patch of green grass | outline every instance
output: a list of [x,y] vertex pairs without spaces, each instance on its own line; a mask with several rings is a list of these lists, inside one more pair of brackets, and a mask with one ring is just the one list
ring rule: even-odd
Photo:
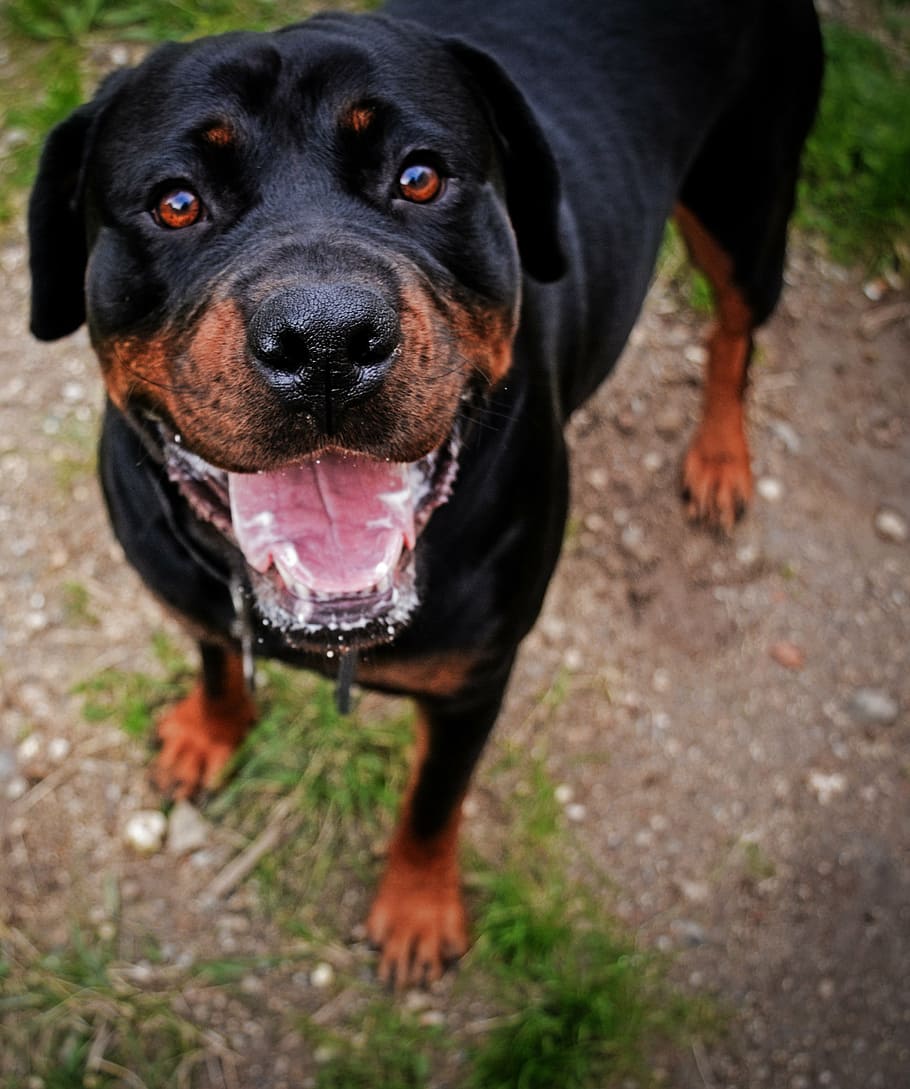
[[376,1000],[356,1012],[356,1022],[345,1031],[314,1031],[311,1027],[304,1030],[324,1056],[316,1077],[316,1089],[422,1089],[427,1085],[434,1058],[447,1043],[441,1029],[421,1025],[413,1015],[383,1000]]
[[896,250],[905,263],[910,263],[910,85],[910,69],[881,43],[835,23],[825,27],[826,75],[820,111],[803,160],[799,222],[827,237],[834,258],[846,262],[861,261],[871,266],[894,260]]
[[51,127],[68,114],[84,100],[84,93],[78,54],[70,48],[56,43],[44,49],[37,49],[27,44],[13,62],[15,66],[14,74],[0,90],[0,131],[4,134],[3,149],[0,153],[0,223],[8,221],[17,210],[34,175],[44,138]]
[[335,705],[333,685],[310,676],[272,665],[262,665],[266,681],[257,696],[261,712],[260,722],[236,755],[233,776],[207,810],[214,819],[222,819],[251,839],[260,833],[279,805],[290,806],[286,821],[293,833],[258,865],[255,876],[265,905],[288,931],[309,937],[337,927],[339,900],[350,877],[335,864],[341,852],[366,885],[373,879],[372,846],[378,834],[387,832],[404,787],[407,764],[405,754],[412,736],[410,707],[379,717],[340,714]]
[[63,584],[61,589],[65,622],[68,627],[76,627],[97,626],[99,621],[92,608],[90,592],[84,584],[74,580],[69,580]]
[[605,912],[591,890],[566,876],[565,837],[551,781],[539,762],[533,762],[525,777],[535,788],[518,794],[518,856],[503,866],[481,866],[474,880],[480,891],[480,909],[476,923],[477,941],[469,957],[470,986],[488,990],[500,1012],[491,1031],[472,1049],[467,1086],[476,1089],[603,1089],[631,1076],[642,1086],[651,1082],[651,1058],[711,1030],[714,1014],[703,999],[680,994],[667,981],[668,962],[658,955],[640,950]]
[[316,9],[316,5],[282,0],[196,0],[191,4],[178,0],[71,0],[61,3],[56,0],[8,0],[6,16],[9,27],[21,36],[38,41],[65,41],[75,45],[82,43],[88,35],[101,33],[121,38],[153,41],[214,33],[240,28],[263,29],[302,19]]
[[776,872],[776,867],[773,861],[760,844],[753,840],[745,840],[741,843],[743,854],[743,863],[746,880],[757,883],[774,876]]
[[43,954],[18,931],[0,926],[0,1082],[11,1089],[39,1085],[44,1089],[104,1089],[128,1085],[159,1086],[189,1084],[193,1069],[205,1059],[210,1069],[218,1060],[219,1048],[211,1036],[175,1011],[172,991],[141,988],[130,981],[115,958],[116,937],[104,940],[75,928],[66,946]]
[[83,697],[82,714],[88,722],[116,721],[131,737],[142,737],[147,735],[159,710],[183,695],[191,670],[183,655],[166,635],[159,633],[153,637],[153,648],[162,668],[162,675],[154,676],[143,672],[109,668],[88,679],[77,686],[74,691]]
[[671,284],[682,305],[702,315],[710,314],[713,309],[713,293],[707,278],[691,263],[684,240],[675,222],[671,220],[666,227],[657,262],[657,273],[666,281]]

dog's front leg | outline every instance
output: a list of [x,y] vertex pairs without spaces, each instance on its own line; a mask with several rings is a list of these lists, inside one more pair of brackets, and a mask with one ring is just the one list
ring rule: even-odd
[[381,949],[379,978],[398,989],[435,981],[447,965],[463,955],[469,944],[458,857],[458,840],[462,803],[474,767],[500,708],[501,692],[492,698],[467,704],[423,699],[418,704],[417,743],[408,787],[397,826],[390,843],[386,870],[368,919],[367,930],[370,941]]
[[158,737],[162,746],[152,770],[152,779],[158,789],[174,798],[190,797],[201,789],[209,789],[218,785],[232,756],[256,720],[256,710],[246,684],[242,656],[213,643],[201,643],[202,673],[196,685],[189,695],[166,713],[158,724]]

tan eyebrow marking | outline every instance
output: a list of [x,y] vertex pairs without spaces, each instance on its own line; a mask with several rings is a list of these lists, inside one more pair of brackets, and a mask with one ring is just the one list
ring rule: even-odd
[[365,104],[357,104],[346,110],[341,119],[341,126],[358,134],[364,133],[375,120],[375,111],[373,107]]
[[233,131],[226,125],[222,125],[216,124],[205,130],[202,134],[203,139],[208,143],[214,146],[223,147],[231,145],[235,139]]

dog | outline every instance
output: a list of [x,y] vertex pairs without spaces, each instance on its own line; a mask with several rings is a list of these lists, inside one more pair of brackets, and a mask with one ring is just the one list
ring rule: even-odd
[[159,47],[136,67],[116,72],[48,136],[29,206],[33,331],[40,339],[60,338],[86,321],[108,393],[100,447],[100,475],[115,534],[146,585],[191,631],[202,651],[198,686],[160,722],[155,781],[175,797],[214,785],[257,717],[248,679],[253,655],[279,659],[381,690],[415,697],[418,726],[413,771],[366,930],[380,952],[379,976],[398,987],[435,979],[469,944],[456,853],[461,804],[475,764],[498,714],[518,647],[537,616],[560,549],[568,503],[565,422],[610,372],[638,315],[670,216],[713,289],[717,319],[709,342],[703,413],[681,470],[689,516],[729,530],[753,491],[742,408],[753,334],[777,302],[801,150],[816,108],[823,65],[818,23],[810,0],[564,0],[393,0],[382,14],[325,14],[270,34],[234,33]]

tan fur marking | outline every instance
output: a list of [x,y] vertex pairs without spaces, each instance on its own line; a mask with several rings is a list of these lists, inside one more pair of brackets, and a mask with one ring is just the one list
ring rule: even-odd
[[683,471],[683,487],[688,496],[690,517],[729,529],[752,497],[752,478],[748,446],[745,434],[744,401],[751,335],[754,324],[752,312],[733,280],[733,261],[697,218],[684,205],[677,205],[675,215],[693,261],[704,272],[712,287],[717,314],[717,323],[709,338],[702,419],[685,460]]

